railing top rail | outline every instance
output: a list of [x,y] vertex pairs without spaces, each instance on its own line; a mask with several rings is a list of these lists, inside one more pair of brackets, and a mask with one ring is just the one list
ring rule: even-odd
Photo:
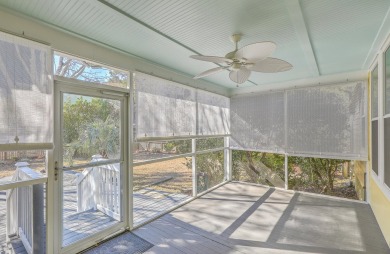
[[18,174],[19,181],[20,180],[30,180],[42,178],[44,177],[44,175],[40,173],[35,171],[29,167],[28,168],[29,164],[25,162],[19,162],[15,164],[17,166],[17,170],[16,174]]
[[103,164],[102,165],[98,164],[98,163],[106,161],[109,161],[109,159],[104,158],[100,155],[93,155],[92,158],[91,163],[96,163],[99,165],[92,165],[89,167],[88,167],[77,177],[76,184],[80,184],[86,177],[88,175],[92,172],[94,168],[98,168],[111,171],[120,172],[120,162],[116,163],[108,164],[109,165]]

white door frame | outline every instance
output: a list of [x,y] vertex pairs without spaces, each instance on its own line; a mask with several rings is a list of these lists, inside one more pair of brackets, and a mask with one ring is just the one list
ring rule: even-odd
[[[49,170],[48,177],[47,210],[47,253],[74,253],[80,251],[101,241],[112,235],[123,231],[129,227],[129,190],[128,186],[129,182],[129,119],[129,91],[126,89],[119,89],[115,87],[110,87],[106,85],[96,84],[87,82],[55,80],[54,99],[54,150],[50,160],[48,160],[48,167],[55,170]],[[62,176],[62,124],[61,117],[63,109],[62,106],[62,93],[69,93],[117,100],[121,100],[121,154],[120,158],[121,164],[121,213],[122,221],[104,230],[66,247],[62,247]]]

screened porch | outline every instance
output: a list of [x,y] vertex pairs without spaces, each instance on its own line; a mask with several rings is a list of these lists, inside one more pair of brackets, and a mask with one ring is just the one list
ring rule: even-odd
[[176,1],[69,0],[59,1],[38,0],[25,2],[0,0],[0,254],[146,253],[153,254],[234,253],[238,254],[261,253],[390,254],[390,95],[390,5],[388,1],[341,0],[231,1],[220,0]]

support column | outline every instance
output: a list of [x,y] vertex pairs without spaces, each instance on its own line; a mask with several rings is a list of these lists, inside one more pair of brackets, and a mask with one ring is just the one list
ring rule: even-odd
[[[232,165],[230,143],[230,138],[228,137],[224,137],[224,148],[225,146],[224,153],[224,180],[227,181],[231,181],[232,179]],[[229,148],[226,148],[227,147]]]
[[197,192],[197,181],[196,164],[196,139],[193,138],[192,141],[192,176],[192,181],[193,189],[192,193],[193,197],[196,197],[198,193]]
[[285,171],[285,188],[287,191],[288,187],[288,156],[286,153],[285,155],[284,167]]

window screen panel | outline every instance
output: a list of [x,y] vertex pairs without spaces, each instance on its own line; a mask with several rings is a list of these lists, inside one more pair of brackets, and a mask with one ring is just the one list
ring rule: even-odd
[[371,117],[372,119],[378,117],[378,67],[377,65],[371,73]]
[[387,186],[390,187],[390,118],[385,118],[384,121],[384,180]]
[[372,169],[378,176],[378,120],[374,120],[371,124],[372,124],[372,135],[371,139],[372,155]]
[[230,99],[224,96],[200,90],[197,91],[198,113],[198,135],[222,135],[230,133]]
[[148,75],[140,73],[136,73],[134,79],[136,98],[136,114],[135,118],[136,132],[135,138],[154,137],[160,137],[183,136],[195,135],[196,131],[196,90],[173,82]]
[[285,130],[284,115],[284,92],[276,92],[274,93],[267,93],[248,96],[243,96],[231,98],[231,131],[232,135],[231,144],[231,148],[261,151],[283,151],[284,149]]
[[365,137],[365,84],[362,82],[339,85],[307,88],[292,90],[287,91],[287,148],[290,153],[295,154],[320,155],[328,157],[341,158],[356,157],[364,159],[367,157]]
[[11,144],[13,150],[26,149],[22,147],[27,144],[29,149],[52,149],[52,108],[51,104],[52,96],[51,51],[49,47],[44,45],[11,35],[0,32],[0,150],[8,150]]

